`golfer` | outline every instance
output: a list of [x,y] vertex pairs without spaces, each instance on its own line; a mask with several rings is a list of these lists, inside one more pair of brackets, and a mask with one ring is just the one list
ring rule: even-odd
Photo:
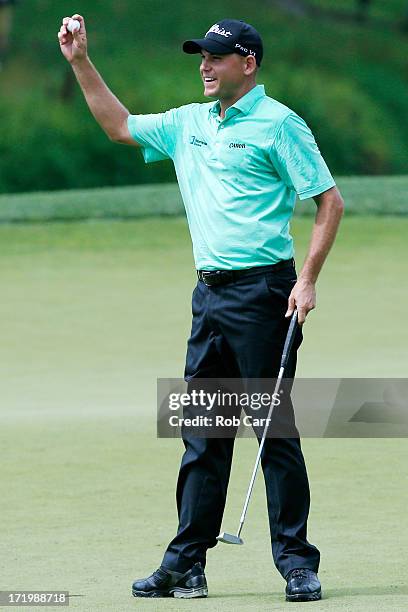
[[[211,26],[203,38],[185,41],[183,51],[202,55],[199,72],[206,97],[214,99],[206,103],[193,103],[158,114],[131,115],[107,87],[88,57],[85,23],[81,15],[74,15],[82,27],[73,35],[67,31],[68,18],[64,18],[58,36],[62,53],[70,63],[93,115],[112,141],[140,147],[146,163],[172,158],[187,214],[198,278],[192,301],[193,320],[186,358],[185,377],[188,382],[198,378],[276,378],[291,314],[297,308],[299,325],[285,377],[295,376],[297,350],[302,340],[302,326],[309,311],[315,308],[315,283],[334,240],[343,211],[343,201],[308,126],[293,110],[267,96],[257,77],[263,54],[261,37],[253,27],[241,21],[224,19]],[[177,484],[178,531],[166,550],[160,567],[150,577],[133,582],[134,597],[205,597],[208,591],[205,576],[206,551],[217,544],[225,504],[235,439],[183,436],[185,448]],[[286,582],[286,600],[307,601],[321,599],[321,587],[317,575],[320,556],[318,549],[307,540],[307,523],[310,500],[308,480],[299,437],[266,438],[261,464],[265,479],[273,560]],[[288,229],[297,196],[301,199],[314,198],[317,208],[308,254],[297,279],[294,263],[292,239]]]

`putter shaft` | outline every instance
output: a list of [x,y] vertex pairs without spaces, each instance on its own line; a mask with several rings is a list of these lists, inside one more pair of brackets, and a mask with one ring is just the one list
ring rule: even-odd
[[[274,407],[273,401],[271,403],[269,411],[255,462],[254,468],[248,488],[246,497],[241,515],[239,527],[236,536],[230,536],[230,540],[237,538],[238,542],[233,542],[223,538],[223,536],[229,536],[229,534],[224,533],[220,534],[217,539],[226,543],[231,543],[242,544],[243,542],[240,536],[245,520],[248,507],[259,466],[264,445],[271,417]],[[297,327],[297,309],[295,309],[293,313],[287,334],[282,354],[280,368],[273,396],[278,393],[283,377],[292,345],[293,343]]]

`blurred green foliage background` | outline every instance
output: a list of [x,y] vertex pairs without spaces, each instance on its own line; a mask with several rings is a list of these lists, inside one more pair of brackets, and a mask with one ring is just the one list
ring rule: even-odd
[[184,39],[203,35],[211,24],[225,17],[244,19],[258,28],[264,39],[265,57],[259,76],[269,95],[288,105],[305,119],[315,134],[320,148],[334,174],[404,174],[408,167],[408,67],[408,38],[401,25],[407,3],[403,0],[391,0],[386,3],[373,2],[368,20],[356,22],[354,1],[338,3],[330,0],[305,2],[262,0],[250,5],[242,0],[208,1],[199,5],[186,0],[171,4],[153,0],[79,1],[22,0],[16,5],[9,56],[0,73],[0,112],[1,120],[0,149],[0,189],[3,193],[175,181],[171,161],[145,166],[139,151],[112,144],[91,117],[70,69],[59,50],[57,34],[62,17],[78,12],[84,15],[87,24],[90,56],[109,85],[132,113],[158,112],[194,101],[206,101],[198,75],[199,57],[182,54],[181,44]]

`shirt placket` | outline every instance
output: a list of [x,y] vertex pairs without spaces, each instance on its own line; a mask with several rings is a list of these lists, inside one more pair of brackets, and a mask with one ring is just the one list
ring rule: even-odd
[[216,133],[213,144],[209,159],[210,162],[215,165],[222,164],[222,155],[223,147],[225,140],[225,131],[226,127],[230,124],[231,120],[239,111],[232,107],[227,110],[223,120],[219,115],[213,115],[214,120],[216,123]]

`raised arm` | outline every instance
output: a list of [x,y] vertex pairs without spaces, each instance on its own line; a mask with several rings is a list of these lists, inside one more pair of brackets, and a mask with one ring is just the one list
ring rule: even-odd
[[96,120],[111,140],[117,142],[134,146],[139,144],[131,137],[127,125],[127,120],[130,113],[126,108],[109,89],[88,57],[87,48],[87,38],[84,18],[77,14],[71,18],[80,21],[80,29],[73,34],[66,29],[70,18],[64,17],[58,36],[61,52],[71,65],[89,107]]

